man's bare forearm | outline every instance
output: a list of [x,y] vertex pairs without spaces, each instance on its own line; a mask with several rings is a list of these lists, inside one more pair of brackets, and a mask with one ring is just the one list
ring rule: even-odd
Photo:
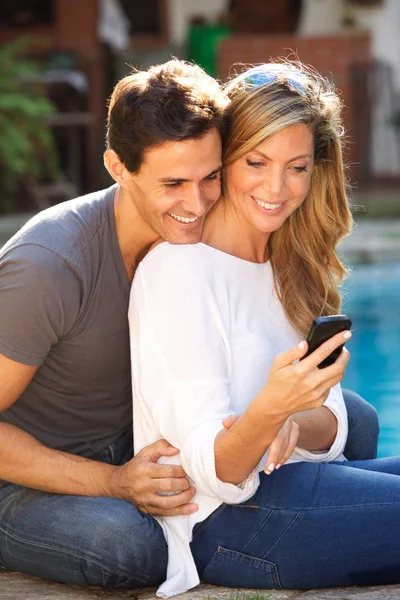
[[30,435],[18,428],[7,423],[0,423],[0,479],[35,489],[54,493],[93,496],[112,496],[110,485],[110,480],[114,470],[113,466],[64,452],[48,448]]

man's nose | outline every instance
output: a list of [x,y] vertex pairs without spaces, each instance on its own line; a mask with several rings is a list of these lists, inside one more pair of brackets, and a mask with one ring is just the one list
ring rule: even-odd
[[199,217],[203,215],[206,209],[207,203],[205,195],[201,185],[193,185],[188,192],[185,202],[184,207],[186,211],[191,213]]

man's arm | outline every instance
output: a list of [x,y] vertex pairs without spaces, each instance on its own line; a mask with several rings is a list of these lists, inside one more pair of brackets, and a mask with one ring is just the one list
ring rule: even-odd
[[[196,505],[188,504],[194,495],[194,490],[189,483],[182,468],[176,465],[160,465],[156,462],[160,456],[172,456],[178,452],[163,440],[147,447],[136,457],[124,465],[120,466],[110,465],[46,447],[29,434],[11,424],[0,422],[0,478],[13,483],[53,493],[78,495],[115,497],[135,503],[144,511],[163,515],[188,514],[196,510]],[[0,412],[10,407],[19,397],[35,375],[37,367],[27,366],[9,359],[0,354]],[[181,492],[172,496],[159,496],[158,492]]]

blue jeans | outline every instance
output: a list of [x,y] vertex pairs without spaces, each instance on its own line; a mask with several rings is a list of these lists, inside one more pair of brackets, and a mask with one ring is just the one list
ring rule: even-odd
[[[50,579],[78,585],[97,585],[114,588],[151,586],[160,584],[165,578],[167,559],[167,549],[161,528],[153,518],[139,512],[135,506],[123,500],[51,494],[33,490],[5,482],[0,488],[0,565],[8,569],[41,576]],[[348,450],[351,454],[358,451],[360,459],[373,457],[376,453],[378,431],[376,413],[372,407],[353,393],[344,393],[348,404],[350,428]],[[132,456],[131,431],[106,449],[102,453],[91,458],[114,464],[122,464]]]
[[[100,497],[90,497],[50,494],[11,484],[3,484],[0,488],[0,565],[9,570],[18,571],[70,584],[93,585],[116,588],[127,588],[159,585],[165,578],[167,562],[167,549],[162,530],[157,521],[148,515],[142,513],[131,503],[122,500]],[[115,464],[122,464],[132,456],[132,431],[106,448],[102,454],[93,457],[100,461]]]
[[375,408],[354,392],[349,390],[343,389],[343,395],[346,406],[348,417],[348,423],[349,429],[347,442],[344,450],[344,454],[347,459],[351,461],[356,460],[367,460],[376,458],[378,446],[379,428],[378,414]]
[[262,472],[260,485],[254,497],[240,505],[222,505],[206,520],[195,526],[191,547],[200,576],[205,582],[233,587],[303,589],[338,586],[391,584],[400,582],[400,457],[361,461],[318,464],[305,462],[287,465],[267,476]]

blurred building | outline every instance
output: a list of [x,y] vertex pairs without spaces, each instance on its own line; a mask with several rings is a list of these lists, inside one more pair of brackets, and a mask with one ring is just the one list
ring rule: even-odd
[[347,157],[352,167],[352,180],[359,184],[369,184],[373,178],[400,181],[400,151],[399,130],[392,123],[396,110],[400,126],[399,101],[400,79],[400,0],[147,0],[0,0],[0,42],[22,35],[38,35],[42,38],[35,51],[46,67],[42,83],[60,111],[51,122],[61,149],[63,170],[78,192],[96,189],[107,181],[100,163],[104,145],[106,102],[115,82],[130,70],[130,64],[140,68],[168,60],[171,55],[195,59],[213,74],[225,79],[232,71],[232,63],[258,63],[267,61],[272,57],[295,55],[333,79],[342,92],[345,106],[344,118],[349,140]]
[[[201,17],[208,22],[217,20],[230,24],[232,34],[219,44],[217,60],[219,77],[224,80],[244,63],[255,64],[282,56],[297,57],[333,80],[341,90],[344,104],[344,122],[349,142],[346,156],[351,169],[351,180],[359,186],[368,186],[372,183],[400,185],[400,37],[398,33],[400,24],[400,0],[281,0],[277,2],[261,0],[204,0],[198,8],[196,0],[171,0],[171,31],[176,43],[184,41],[186,27]],[[236,63],[239,67],[231,68]]]

